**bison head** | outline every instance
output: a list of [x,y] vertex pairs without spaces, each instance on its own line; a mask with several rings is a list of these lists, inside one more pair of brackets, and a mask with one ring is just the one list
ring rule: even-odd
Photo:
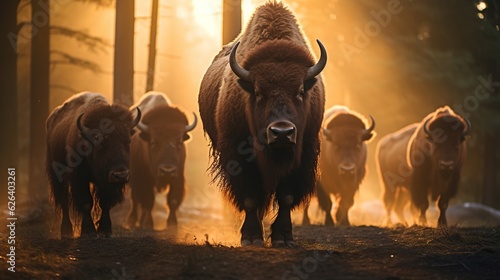
[[370,127],[366,128],[363,116],[357,116],[351,113],[339,113],[329,120],[323,132],[326,141],[322,141],[322,161],[327,163],[326,166],[322,164],[322,168],[331,168],[334,170],[323,170],[323,172],[335,172],[340,175],[341,179],[346,182],[353,183],[358,183],[363,178],[367,154],[367,150],[365,142],[369,140],[373,137],[375,125],[375,119],[370,115],[371,123]]
[[[246,110],[248,124],[253,135],[258,138],[260,143],[273,154],[282,154],[295,155],[296,161],[300,156],[303,136],[311,106],[312,95],[319,93],[313,89],[318,80],[317,75],[319,75],[326,65],[327,55],[326,50],[319,40],[317,41],[321,51],[321,56],[317,64],[314,64],[314,59],[306,47],[287,40],[274,40],[263,43],[248,53],[241,56],[246,58],[241,67],[236,60],[236,53],[240,42],[235,44],[230,54],[229,64],[235,75],[239,78],[237,82],[242,89],[249,94]],[[273,158],[287,158],[281,156]]]
[[145,114],[144,119],[136,126],[140,131],[139,136],[143,141],[147,142],[148,147],[150,172],[156,178],[158,187],[164,187],[169,179],[182,175],[184,162],[185,158],[185,152],[184,141],[190,139],[188,132],[192,131],[196,126],[197,122],[197,116],[193,112],[194,118],[193,123],[189,124],[185,115],[179,109],[171,107],[167,105],[158,105]]
[[129,177],[129,168],[130,140],[133,127],[137,125],[141,117],[141,112],[137,107],[137,114],[133,120],[132,113],[125,107],[118,105],[109,105],[105,106],[98,106],[80,115],[77,119],[76,124],[83,138],[87,140],[80,146],[76,148],[85,155],[95,177],[102,184],[115,184],[122,185],[128,181]]
[[469,120],[456,114],[449,108],[445,108],[445,109],[437,111],[434,115],[426,119],[422,127],[426,138],[431,146],[430,153],[431,162],[434,170],[439,170],[439,173],[446,176],[452,174],[453,172],[461,167],[464,154],[464,141],[469,133],[471,126]]

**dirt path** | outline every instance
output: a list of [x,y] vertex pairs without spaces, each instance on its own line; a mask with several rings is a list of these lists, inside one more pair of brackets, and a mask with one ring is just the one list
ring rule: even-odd
[[115,237],[108,239],[83,239],[61,240],[56,237],[53,222],[22,225],[17,229],[16,244],[16,273],[8,272],[7,255],[9,249],[6,230],[0,234],[0,249],[2,261],[0,267],[0,279],[299,279],[500,279],[500,228],[460,228],[440,229],[417,227],[391,229],[365,226],[338,228],[318,226],[295,226],[294,231],[298,247],[281,249],[273,248],[237,247],[238,242],[237,227],[234,223],[226,224],[220,221],[203,218],[174,229],[154,232],[127,231],[117,225],[114,229]]

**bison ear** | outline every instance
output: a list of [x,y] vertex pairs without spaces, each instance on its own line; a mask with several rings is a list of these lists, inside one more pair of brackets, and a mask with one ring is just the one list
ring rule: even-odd
[[318,79],[315,77],[305,81],[304,84],[304,89],[306,92],[310,90],[316,83]]
[[362,141],[366,141],[370,140],[373,136],[374,135],[371,131],[370,133],[367,133],[362,136]]
[[184,133],[183,140],[184,141],[186,141],[190,139],[191,138],[189,134],[188,133]]
[[254,93],[254,89],[252,83],[249,82],[241,79],[238,79],[238,83],[243,90],[249,93]]

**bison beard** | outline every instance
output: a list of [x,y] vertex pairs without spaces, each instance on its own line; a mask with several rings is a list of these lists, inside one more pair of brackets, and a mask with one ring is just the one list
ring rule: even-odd
[[132,115],[127,108],[117,105],[110,105],[102,95],[86,92],[74,96],[58,107],[50,114],[46,122],[47,134],[47,146],[46,167],[51,189],[51,194],[57,209],[62,210],[61,237],[73,237],[73,228],[69,213],[72,208],[74,215],[74,221],[81,226],[81,234],[85,236],[96,236],[96,228],[91,215],[94,201],[98,204],[101,210],[100,218],[96,223],[98,233],[109,237],[112,232],[109,213],[111,208],[123,200],[124,185],[128,179],[129,147],[131,129],[138,123],[141,115],[139,109],[135,119],[132,121]]
[[290,211],[309,198],[314,188],[319,150],[319,132],[324,110],[324,88],[320,74],[326,63],[326,51],[319,41],[322,56],[316,65],[293,14],[280,3],[267,3],[256,10],[246,29],[237,40],[222,49],[206,72],[201,84],[199,98],[200,112],[205,132],[210,137],[213,161],[211,167],[212,173],[229,200],[241,211],[245,211],[246,215],[241,230],[241,245],[263,244],[262,218],[273,200],[279,205],[277,217],[271,227],[271,239],[274,246],[293,245]]

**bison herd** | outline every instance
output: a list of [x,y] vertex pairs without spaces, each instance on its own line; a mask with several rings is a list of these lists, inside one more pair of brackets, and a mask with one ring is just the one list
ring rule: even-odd
[[[268,2],[256,10],[246,28],[233,42],[223,47],[213,60],[201,82],[198,101],[204,131],[210,141],[212,163],[209,170],[228,200],[246,214],[241,229],[241,246],[264,244],[263,216],[272,209],[277,213],[271,227],[270,239],[273,246],[294,246],[290,211],[306,203],[313,194],[317,196],[320,208],[326,213],[324,225],[349,225],[348,212],[366,172],[367,145],[375,136],[375,119],[343,106],[335,106],[325,111],[325,91],[321,74],[327,63],[327,51],[318,39],[320,57],[316,62],[294,15],[282,3]],[[73,237],[73,222],[83,236],[110,236],[112,232],[110,209],[124,199],[125,185],[130,187],[132,206],[127,221],[129,227],[153,228],[152,210],[156,191],[168,189],[167,202],[170,211],[167,221],[168,227],[177,225],[176,215],[185,193],[185,179],[186,141],[197,124],[196,114],[191,119],[162,93],[148,92],[130,108],[110,103],[100,94],[85,92],[72,97],[52,112],[46,121],[47,137],[47,170],[52,198],[57,209],[62,212],[61,237]],[[426,224],[426,211],[429,205],[428,195],[436,201],[440,211],[438,226],[447,226],[446,211],[449,201],[456,193],[466,149],[464,141],[471,128],[470,122],[446,106],[431,113],[419,122],[387,135],[380,140],[376,148],[376,160],[387,213],[387,224],[391,225],[392,210],[404,224],[403,210],[410,202],[419,212],[419,224]],[[334,220],[330,213],[333,203],[330,194],[338,201]],[[99,217],[92,216],[92,209],[98,205]],[[305,210],[304,223],[310,221]]]

